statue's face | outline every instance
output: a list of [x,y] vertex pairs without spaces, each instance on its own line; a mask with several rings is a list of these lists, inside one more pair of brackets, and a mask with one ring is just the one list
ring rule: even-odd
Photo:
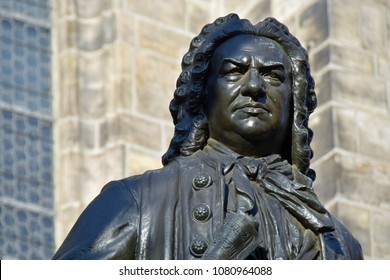
[[267,38],[251,35],[238,35],[227,40],[216,49],[210,61],[207,84],[208,99],[207,104],[207,109],[209,124],[210,136],[226,144],[234,145],[234,139],[241,137],[254,141],[268,139],[273,139],[277,141],[284,139],[289,126],[290,108],[292,100],[291,87],[291,61],[280,45],[274,41]]

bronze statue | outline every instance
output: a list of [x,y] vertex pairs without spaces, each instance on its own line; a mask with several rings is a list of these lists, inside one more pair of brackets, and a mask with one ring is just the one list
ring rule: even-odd
[[192,40],[190,48],[182,59],[182,69],[170,108],[175,126],[175,134],[163,159],[164,168],[106,184],[99,195],[84,211],[53,259],[363,259],[361,247],[348,230],[325,209],[313,191],[312,185],[316,173],[310,168],[312,132],[308,126],[309,116],[316,107],[316,96],[306,51],[284,25],[271,17],[255,25],[231,13],[204,27],[199,35]]

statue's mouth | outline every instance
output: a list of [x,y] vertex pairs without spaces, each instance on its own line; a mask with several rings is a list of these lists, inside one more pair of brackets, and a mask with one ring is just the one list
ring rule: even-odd
[[243,111],[249,114],[254,114],[254,115],[267,113],[268,114],[270,113],[269,109],[264,105],[260,103],[254,102],[248,102],[250,103],[245,103],[237,107],[237,110]]

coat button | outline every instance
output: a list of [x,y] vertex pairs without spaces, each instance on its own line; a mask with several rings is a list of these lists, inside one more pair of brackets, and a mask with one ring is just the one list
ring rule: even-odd
[[210,175],[203,173],[201,173],[197,175],[193,178],[192,184],[195,189],[198,190],[205,188],[211,185],[212,184],[212,180]]
[[193,210],[192,215],[195,221],[202,222],[206,222],[211,216],[211,210],[209,206],[207,204],[201,203],[202,204],[198,204]]
[[190,252],[193,256],[198,257],[202,257],[202,256],[205,252],[207,250],[208,246],[207,242],[201,239],[197,239],[193,241],[193,242],[190,246]]

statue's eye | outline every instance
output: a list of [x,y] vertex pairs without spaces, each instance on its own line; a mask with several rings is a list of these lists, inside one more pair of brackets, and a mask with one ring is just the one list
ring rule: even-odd
[[245,71],[242,69],[237,67],[235,68],[234,68],[230,70],[225,74],[227,75],[243,75]]
[[274,70],[267,72],[263,74],[263,77],[267,80],[272,83],[280,83],[284,81],[285,80],[285,76],[283,72],[278,70]]
[[229,80],[237,80],[241,78],[246,72],[247,71],[247,67],[243,66],[233,66],[235,67],[230,67],[224,71],[223,76]]

